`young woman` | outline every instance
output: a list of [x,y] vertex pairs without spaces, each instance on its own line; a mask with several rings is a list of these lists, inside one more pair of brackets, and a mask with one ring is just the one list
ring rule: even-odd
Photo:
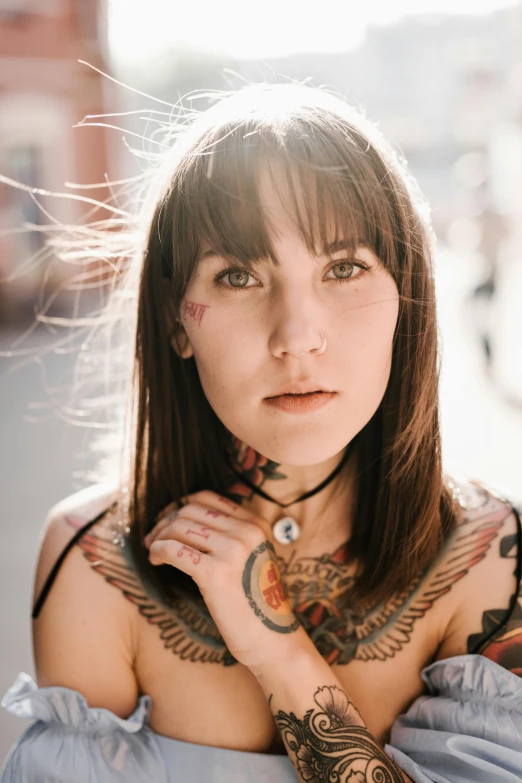
[[34,719],[6,760],[0,781],[281,781],[449,782],[522,780],[522,608],[520,594],[522,535],[518,511],[509,499],[475,481],[446,475],[442,466],[439,428],[437,335],[432,264],[434,244],[427,207],[405,165],[373,125],[341,99],[311,86],[250,85],[224,98],[182,128],[165,156],[145,207],[146,237],[108,305],[108,314],[123,303],[120,318],[134,347],[121,449],[121,472],[64,500],[51,511],[44,530],[35,581],[33,623],[37,684],[22,672],[3,698],[9,712]]

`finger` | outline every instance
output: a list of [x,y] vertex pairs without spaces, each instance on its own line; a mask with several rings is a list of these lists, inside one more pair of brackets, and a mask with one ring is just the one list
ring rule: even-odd
[[174,520],[176,519],[179,513],[179,510],[175,504],[170,504],[168,512],[162,511],[159,520],[156,524],[143,540],[145,546],[149,546],[152,541],[154,540],[158,533],[162,531],[166,527]]
[[201,552],[189,545],[173,540],[160,540],[152,543],[149,554],[149,559],[152,565],[169,564],[190,575],[197,581],[207,569],[210,561],[210,556]]
[[157,521],[163,517],[163,515],[167,514],[172,511],[176,510],[179,506],[178,505],[174,500],[173,502],[169,503],[166,507],[162,509],[160,513],[158,514],[156,519]]
[[[173,520],[177,518],[177,516],[188,504],[179,507],[175,502],[172,502],[159,513],[156,519],[157,520],[155,525],[143,539],[146,546],[150,545],[150,544],[157,534],[160,531]],[[226,506],[226,501],[225,503],[224,507],[229,514],[232,508],[240,508],[231,501],[229,501],[229,507]],[[196,496],[194,495],[186,496],[181,500],[185,501]],[[201,492],[200,493],[196,493],[196,495],[205,495],[207,493]],[[214,494],[215,493],[208,493],[209,495]]]
[[207,505],[201,502],[191,501],[180,509],[178,516],[211,525],[220,530],[228,530],[234,524],[242,521],[234,517],[234,514],[228,509]]
[[[240,517],[236,515],[215,507],[217,503],[212,507],[205,505],[201,502],[192,501],[179,511],[179,518],[185,517],[202,523],[225,533],[229,536],[243,542],[251,542],[266,539],[272,540],[273,536],[271,528],[267,521],[248,512]],[[210,495],[215,493],[209,493],[205,499],[211,500]],[[197,493],[202,497],[204,493]]]
[[198,492],[187,495],[184,499],[191,502],[194,501],[209,506],[224,510],[238,518],[248,519],[252,514],[244,509],[238,504],[231,500],[211,490],[203,490]]
[[209,525],[189,517],[180,516],[161,531],[155,538],[151,545],[155,541],[172,539],[180,541],[191,545],[206,552],[219,552],[229,547],[230,537],[228,529],[221,529],[215,526]]
[[190,503],[178,510],[174,517],[172,513],[168,521],[164,520],[161,526],[151,532],[150,537],[146,543],[147,547],[158,538],[178,537],[183,531],[187,535],[191,529],[199,531],[204,530],[227,533],[234,527],[231,523],[232,519],[231,515],[226,512],[195,503]]
[[[151,543],[161,535],[162,538],[169,537],[172,524],[181,516],[186,520],[192,520],[210,524],[211,522],[215,528],[219,530],[227,530],[228,526],[223,521],[231,517],[229,513],[195,503],[190,503],[180,508],[175,508],[163,516],[155,526],[143,540],[146,547],[150,547]],[[166,535],[163,534],[167,531]]]
[[273,539],[272,528],[269,522],[261,517],[243,508],[239,505],[217,493],[210,490],[204,490],[187,496],[184,498],[191,501],[196,501],[202,504],[215,507],[218,509],[224,509],[229,511],[233,517],[254,523],[260,527],[269,539]]

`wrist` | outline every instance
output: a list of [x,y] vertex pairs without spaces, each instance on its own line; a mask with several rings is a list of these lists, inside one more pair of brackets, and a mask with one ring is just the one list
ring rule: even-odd
[[280,670],[288,667],[290,669],[308,658],[313,654],[318,655],[318,653],[310,638],[302,626],[291,634],[278,640],[278,644],[275,644],[268,655],[264,656],[258,663],[248,667],[259,682],[264,679],[275,670]]

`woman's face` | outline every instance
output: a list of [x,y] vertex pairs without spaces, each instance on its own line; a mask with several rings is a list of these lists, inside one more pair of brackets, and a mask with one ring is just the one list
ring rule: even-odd
[[[265,212],[280,238],[273,242],[281,266],[275,267],[270,260],[262,261],[249,272],[230,259],[209,255],[200,259],[193,272],[181,307],[180,318],[190,343],[185,356],[193,352],[204,392],[217,416],[232,434],[275,463],[300,466],[319,464],[340,452],[371,418],[383,398],[390,372],[394,330],[398,315],[398,292],[395,282],[370,249],[360,246],[352,257],[347,250],[337,250],[330,261],[326,255],[310,255],[282,206],[269,176],[261,176],[261,191]],[[306,382],[312,387],[336,392],[326,404],[312,411],[296,414],[273,406],[264,399],[281,393],[291,382]],[[323,354],[312,352],[323,344],[322,335],[328,340]],[[212,249],[203,245],[201,254]]]

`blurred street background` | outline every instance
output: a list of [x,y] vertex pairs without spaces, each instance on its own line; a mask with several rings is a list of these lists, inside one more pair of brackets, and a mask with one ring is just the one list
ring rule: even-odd
[[[32,579],[42,523],[51,505],[86,484],[80,468],[89,432],[71,425],[52,400],[70,383],[79,345],[67,341],[67,318],[92,307],[97,292],[57,293],[71,274],[71,265],[55,259],[44,243],[44,228],[82,222],[89,209],[81,198],[107,199],[107,184],[140,174],[144,162],[128,150],[148,145],[133,134],[149,139],[160,110],[167,117],[175,104],[194,90],[232,90],[247,82],[300,80],[331,89],[361,108],[403,154],[430,203],[438,242],[436,269],[442,354],[441,407],[445,469],[494,483],[522,500],[522,2],[503,0],[386,0],[367,0],[363,5],[325,0],[312,13],[293,0],[257,4],[231,1],[182,3],[165,0],[0,0],[0,528],[3,544],[0,550],[0,695],[22,670],[34,676],[31,642]],[[0,761],[27,724],[0,709]],[[47,323],[37,317],[50,300]]]

